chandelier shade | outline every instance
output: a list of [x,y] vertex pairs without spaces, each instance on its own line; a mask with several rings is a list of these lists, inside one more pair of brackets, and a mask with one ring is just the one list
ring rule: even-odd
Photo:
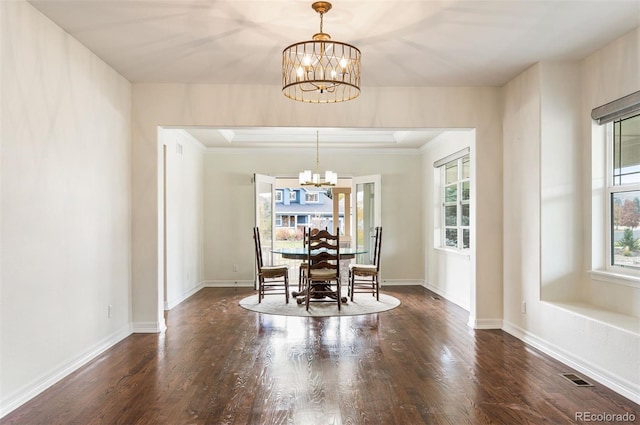
[[354,99],[360,95],[361,53],[359,49],[350,44],[331,40],[330,35],[323,32],[323,15],[332,8],[330,2],[314,2],[311,7],[320,14],[320,32],[314,35],[312,40],[295,43],[287,47],[283,51],[282,71],[283,85],[282,91],[285,96],[294,100],[310,103],[334,103]]
[[299,184],[302,186],[313,186],[317,187],[328,186],[335,186],[337,183],[337,173],[330,171],[325,171],[324,181],[319,173],[312,173],[311,170],[305,170],[299,173]]

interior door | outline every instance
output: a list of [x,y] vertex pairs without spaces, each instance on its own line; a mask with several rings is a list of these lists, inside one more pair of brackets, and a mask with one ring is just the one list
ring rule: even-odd
[[259,229],[264,265],[273,265],[273,254],[271,251],[274,244],[275,236],[274,231],[275,217],[274,213],[275,191],[275,177],[258,174],[254,174],[255,219],[255,224]]
[[353,203],[354,209],[354,224],[352,227],[355,233],[354,241],[355,247],[366,250],[368,254],[364,254],[357,259],[358,262],[367,263],[371,263],[373,254],[373,244],[375,236],[375,227],[381,225],[381,175],[371,175],[369,176],[354,177],[352,181],[352,192],[354,199]]

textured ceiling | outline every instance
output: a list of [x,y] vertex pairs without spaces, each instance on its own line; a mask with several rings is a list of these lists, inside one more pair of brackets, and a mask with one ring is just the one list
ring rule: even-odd
[[[536,62],[580,59],[640,25],[640,0],[536,0],[462,1],[345,0],[333,2],[333,9],[324,16],[324,29],[334,40],[355,44],[362,52],[362,91],[372,86],[501,86]],[[312,1],[174,0],[29,0],[33,5],[133,83],[149,82],[281,85],[281,55],[283,48],[292,43],[309,39],[319,30],[319,17],[310,7]]]

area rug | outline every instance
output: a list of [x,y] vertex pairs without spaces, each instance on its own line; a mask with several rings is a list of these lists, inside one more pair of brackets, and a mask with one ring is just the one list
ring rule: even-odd
[[311,302],[308,312],[304,304],[298,305],[295,298],[291,297],[288,304],[285,302],[284,295],[267,295],[259,304],[257,294],[244,298],[238,304],[245,309],[260,313],[277,315],[309,317],[350,316],[377,313],[390,310],[400,305],[400,301],[396,298],[392,296],[380,293],[378,302],[373,296],[366,294],[355,294],[354,301],[349,301],[341,304],[341,310],[338,312],[337,302]]

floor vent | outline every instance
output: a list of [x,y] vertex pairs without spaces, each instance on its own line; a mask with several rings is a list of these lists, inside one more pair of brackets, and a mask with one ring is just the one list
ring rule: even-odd
[[436,295],[433,295],[430,297],[434,300],[441,300],[441,298],[440,297]]
[[593,387],[593,384],[592,384],[580,377],[575,374],[571,373],[561,373],[560,375],[572,382],[575,385],[579,387]]

